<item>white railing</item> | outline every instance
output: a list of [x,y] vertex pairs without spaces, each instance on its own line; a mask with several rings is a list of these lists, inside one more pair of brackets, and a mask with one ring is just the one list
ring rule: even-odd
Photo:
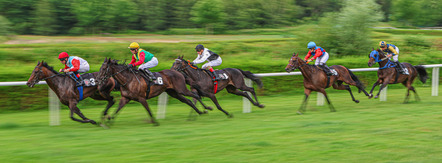
[[[49,112],[50,125],[60,125],[59,114],[59,101],[57,97],[53,91],[48,87],[49,105],[50,114]],[[442,64],[433,64],[431,65],[421,65],[427,68],[433,68],[432,75],[432,96],[438,96],[439,78],[439,68],[442,67]],[[162,93],[158,99],[158,103],[157,118],[161,119],[165,118],[168,97],[166,93]],[[259,77],[280,76],[301,75],[301,72],[289,72],[291,73],[284,72],[279,73],[260,73],[255,75]],[[243,113],[251,113],[251,106],[249,100],[243,96]],[[0,86],[15,86],[26,85],[26,81],[22,81],[18,82],[0,82]],[[354,69],[349,69],[353,72],[372,71],[377,71],[379,68],[358,68]],[[318,93],[317,100],[317,105],[324,105],[324,96],[320,93]],[[387,87],[385,87],[381,93],[380,98],[381,101],[386,101],[386,97]],[[252,80],[245,78],[245,82],[247,86],[252,86]],[[45,80],[40,82],[36,84],[46,84]]]

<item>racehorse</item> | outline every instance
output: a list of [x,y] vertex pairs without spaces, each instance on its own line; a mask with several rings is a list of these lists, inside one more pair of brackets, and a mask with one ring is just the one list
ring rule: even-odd
[[[227,80],[219,80],[216,88],[214,87],[214,83],[211,76],[204,70],[196,67],[189,62],[183,59],[183,56],[177,58],[173,64],[172,69],[176,70],[180,72],[184,75],[186,79],[186,83],[190,85],[193,92],[197,92],[200,96],[209,97],[219,110],[226,114],[230,118],[234,116],[221,108],[217,100],[215,94],[226,88],[228,92],[236,95],[240,95],[246,97],[254,105],[264,109],[265,106],[259,103],[255,92],[253,87],[249,87],[245,85],[243,76],[250,79],[256,83],[257,83],[260,88],[262,88],[262,83],[260,79],[256,77],[253,73],[239,69],[230,68],[226,68],[221,70],[216,70],[217,74],[222,75]],[[249,92],[254,96],[255,101],[246,93]],[[206,109],[211,107],[206,107],[203,103],[201,103]]]
[[[363,91],[368,97],[368,93],[364,89],[363,84],[359,80],[349,69],[345,67],[340,65],[334,65],[329,67],[337,72],[337,74],[328,77],[324,71],[313,65],[309,65],[296,54],[294,53],[285,69],[288,73],[296,69],[300,70],[304,78],[304,88],[305,98],[299,110],[298,109],[298,114],[302,114],[307,104],[307,100],[309,96],[312,91],[316,91],[322,93],[325,97],[329,106],[331,113],[336,111],[330,101],[325,91],[325,89],[331,86],[335,89],[342,90],[348,90],[352,98],[355,103],[359,103],[359,100],[355,100],[350,87],[349,84],[355,86],[359,89],[359,92]],[[343,81],[349,85],[343,85]]]
[[377,85],[381,84],[379,91],[375,97],[378,98],[381,91],[384,88],[389,84],[393,84],[402,83],[407,89],[406,99],[405,97],[404,103],[407,103],[409,99],[410,90],[414,92],[416,101],[420,101],[419,97],[414,88],[412,84],[415,78],[419,75],[419,78],[422,83],[425,83],[428,76],[426,69],[422,66],[418,65],[414,66],[409,63],[403,62],[402,63],[407,73],[408,70],[408,75],[404,74],[400,74],[393,65],[394,65],[390,60],[384,53],[383,51],[379,49],[375,50],[373,49],[369,56],[368,66],[370,67],[377,63],[379,64],[379,69],[377,72],[378,79],[373,85],[372,89],[371,89],[369,98],[372,98],[373,96],[372,92]]
[[121,84],[120,91],[122,96],[118,108],[112,116],[111,118],[107,116],[108,108],[103,113],[103,118],[108,117],[108,119],[115,119],[119,111],[131,100],[137,101],[141,103],[149,114],[151,121],[154,125],[160,125],[154,118],[146,100],[157,96],[165,91],[171,96],[190,106],[199,114],[203,114],[205,113],[198,110],[191,100],[187,99],[183,95],[192,97],[197,99],[201,98],[196,94],[187,89],[185,82],[184,76],[180,73],[176,71],[167,69],[153,74],[159,74],[156,84],[152,82],[146,81],[142,75],[142,72],[133,68],[128,68],[126,64],[119,64],[117,60],[107,59],[106,57],[101,67],[97,78],[99,79],[98,85],[100,86],[112,77]]
[[[70,111],[70,118],[75,121],[85,123],[98,124],[93,120],[89,119],[85,117],[77,106],[77,104],[81,101],[79,91],[76,87],[76,81],[70,77],[66,74],[61,74],[54,70],[53,67],[49,66],[46,62],[42,61],[43,62],[38,62],[26,84],[30,87],[32,87],[41,80],[45,80],[50,88],[55,92],[59,99],[61,103],[69,107]],[[111,79],[102,84],[102,86],[99,91],[97,85],[89,87],[83,87],[83,99],[90,97],[96,100],[107,100],[108,102],[106,109],[109,109],[115,102],[110,94],[114,89],[116,85],[115,80]],[[74,113],[83,119],[81,120],[74,117]],[[98,72],[94,72],[93,75],[97,76]]]

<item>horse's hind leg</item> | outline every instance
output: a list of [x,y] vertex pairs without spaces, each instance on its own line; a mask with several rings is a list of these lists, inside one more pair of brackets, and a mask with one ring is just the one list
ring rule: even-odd
[[250,89],[249,90],[245,90],[243,91],[247,91],[251,92],[254,97],[256,101],[256,102],[251,98],[247,92],[243,92],[239,90],[235,87],[231,85],[227,86],[226,88],[228,92],[233,94],[238,95],[245,97],[252,103],[256,106],[261,107],[259,108],[264,108],[264,105],[260,104],[259,103],[257,99],[253,88],[248,87],[246,87]]
[[350,94],[352,99],[355,103],[359,103],[359,100],[356,100],[353,95],[351,89],[349,85],[342,85],[342,82],[338,81],[338,84],[335,83],[332,85],[334,89],[343,90],[348,90]]

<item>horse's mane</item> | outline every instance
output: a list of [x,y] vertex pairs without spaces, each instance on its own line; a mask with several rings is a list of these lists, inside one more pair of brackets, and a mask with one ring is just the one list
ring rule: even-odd
[[[110,64],[113,65],[117,66],[118,69],[126,68],[128,64],[127,65],[126,61],[121,62],[123,63],[119,63],[119,60],[113,59],[111,59]],[[134,68],[132,69],[138,71],[140,71]]]
[[[45,67],[49,70],[56,74],[60,74],[58,72],[53,69],[53,67],[48,65],[47,62],[43,61],[41,63],[43,67]],[[38,62],[37,67],[39,64]]]
[[189,62],[182,58],[178,58],[182,60],[180,61],[184,61],[186,65],[188,65],[192,67],[192,68],[196,68],[196,70],[204,71],[202,70],[205,70],[200,68],[196,65],[193,65],[189,64]]

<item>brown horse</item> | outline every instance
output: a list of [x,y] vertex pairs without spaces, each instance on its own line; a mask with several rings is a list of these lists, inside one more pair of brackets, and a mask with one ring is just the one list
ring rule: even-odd
[[[50,88],[55,92],[59,99],[61,103],[69,107],[70,111],[70,118],[75,121],[85,123],[98,124],[92,120],[85,117],[77,106],[80,100],[79,90],[75,87],[76,83],[69,75],[65,74],[60,74],[47,64],[46,62],[42,61],[43,62],[38,62],[26,84],[30,87],[32,87],[41,80],[45,80]],[[115,103],[112,96],[110,95],[111,91],[115,88],[115,83],[113,79],[111,79],[102,84],[102,88],[98,91],[98,86],[86,87],[83,88],[83,99],[90,97],[96,100],[107,100],[108,102],[106,109],[108,109]],[[74,117],[74,113],[83,119],[81,120]],[[98,72],[94,72],[93,75],[97,76]]]
[[[364,90],[364,86],[359,80],[349,69],[345,67],[340,65],[334,65],[329,67],[337,71],[337,75],[333,75],[328,78],[324,71],[313,65],[309,65],[296,54],[294,53],[285,69],[288,73],[296,69],[300,70],[304,78],[304,86],[305,98],[298,112],[300,115],[304,111],[307,104],[307,100],[311,92],[314,91],[321,92],[325,97],[330,108],[331,113],[336,111],[330,102],[328,97],[325,91],[325,89],[331,86],[335,89],[342,90],[348,90],[354,102],[359,103],[359,100],[355,100],[350,87],[349,84],[355,86],[359,89],[359,92],[362,91],[368,96],[368,93]],[[343,85],[343,81],[349,85]]]
[[379,69],[377,73],[378,79],[374,84],[370,92],[369,98],[372,98],[373,96],[372,92],[377,85],[381,84],[379,91],[375,97],[378,98],[381,91],[384,88],[389,84],[394,84],[401,83],[408,88],[406,96],[404,103],[408,103],[410,92],[410,90],[414,92],[416,101],[420,100],[412,84],[414,80],[418,75],[421,82],[425,83],[428,76],[426,70],[423,66],[417,65],[419,66],[414,66],[409,63],[404,62],[402,63],[404,67],[408,71],[408,75],[404,74],[401,74],[397,72],[395,67],[393,67],[394,64],[387,58],[383,51],[379,49],[375,50],[373,49],[369,56],[368,66],[370,67],[374,65],[376,62],[379,63]]
[[[196,67],[197,66],[192,65],[181,56],[176,59],[171,69],[174,69],[182,73],[186,78],[186,83],[190,85],[193,92],[197,92],[200,96],[209,97],[217,107],[217,109],[225,113],[229,117],[233,117],[233,115],[222,109],[217,100],[215,94],[226,88],[228,92],[236,95],[240,95],[245,97],[256,106],[262,108],[265,106],[258,102],[254,88],[246,86],[244,82],[244,76],[254,81],[261,89],[262,85],[261,80],[248,71],[244,71],[239,69],[229,68],[217,70],[217,74],[221,75],[220,71],[227,76],[227,79],[218,81],[217,91],[215,93],[214,83],[211,76],[203,70]],[[254,96],[255,101],[246,93],[249,92]],[[210,107],[206,107],[203,103],[201,103],[205,108],[211,110]]]
[[158,83],[161,79],[162,84],[156,84],[146,81],[142,75],[142,72],[133,68],[128,68],[126,64],[119,64],[117,60],[111,60],[106,58],[100,69],[98,76],[100,86],[106,81],[112,77],[121,84],[120,90],[122,96],[118,108],[112,116],[111,118],[107,116],[108,109],[104,110],[103,117],[108,117],[108,119],[115,119],[119,111],[131,100],[137,101],[141,103],[149,114],[151,121],[154,125],[160,125],[154,118],[146,100],[157,96],[166,91],[171,96],[190,106],[199,114],[203,114],[205,113],[198,110],[191,100],[187,99],[183,95],[192,97],[197,99],[201,99],[198,95],[188,90],[186,86],[184,76],[179,72],[172,70],[163,70],[158,72],[162,77],[157,79]]

